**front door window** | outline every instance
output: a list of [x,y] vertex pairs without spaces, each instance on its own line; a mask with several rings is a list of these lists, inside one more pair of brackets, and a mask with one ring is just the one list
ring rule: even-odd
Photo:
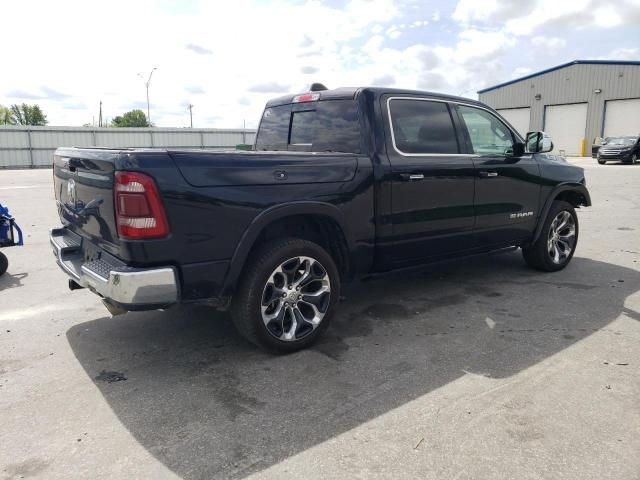
[[489,112],[481,109],[460,105],[459,110],[467,128],[474,154],[483,155],[489,155],[506,156],[512,154],[514,141],[513,136],[508,127],[495,116]]

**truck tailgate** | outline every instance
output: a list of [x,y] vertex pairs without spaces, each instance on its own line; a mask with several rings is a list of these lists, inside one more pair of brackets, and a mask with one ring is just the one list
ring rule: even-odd
[[89,238],[98,245],[114,254],[118,254],[118,236],[114,208],[113,191],[115,162],[121,152],[115,150],[83,149],[59,149],[55,152],[53,177],[56,202],[61,221],[68,228],[82,237]]

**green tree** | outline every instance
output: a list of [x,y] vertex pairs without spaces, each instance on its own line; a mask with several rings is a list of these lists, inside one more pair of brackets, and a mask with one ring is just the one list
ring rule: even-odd
[[11,113],[13,122],[18,125],[45,126],[48,122],[46,116],[37,104],[31,105],[24,103],[20,105],[15,104],[11,105]]
[[14,122],[12,118],[12,114],[10,109],[2,105],[0,105],[0,125],[12,125],[15,123]]
[[150,127],[151,125],[148,121],[146,115],[141,109],[135,109],[125,113],[121,116],[117,116],[113,118],[111,124],[115,127]]

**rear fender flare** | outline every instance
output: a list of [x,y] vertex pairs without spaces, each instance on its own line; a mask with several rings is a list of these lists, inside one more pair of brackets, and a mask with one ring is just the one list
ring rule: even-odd
[[334,220],[341,229],[346,240],[350,258],[354,257],[353,253],[355,250],[353,238],[347,226],[343,213],[334,205],[321,202],[297,202],[284,205],[276,205],[260,213],[251,223],[242,236],[230,262],[229,270],[226,277],[223,289],[223,296],[229,298],[235,289],[248,257],[256,241],[263,230],[272,223],[283,218],[296,215],[319,215],[328,217]]

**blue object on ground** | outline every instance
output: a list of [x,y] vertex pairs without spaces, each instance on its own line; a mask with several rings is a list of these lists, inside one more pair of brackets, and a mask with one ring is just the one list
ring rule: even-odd
[[[8,208],[0,204],[0,247],[20,246],[23,245],[23,236],[22,231],[16,223],[14,218],[10,215]],[[17,235],[17,242],[16,239],[16,233]]]

